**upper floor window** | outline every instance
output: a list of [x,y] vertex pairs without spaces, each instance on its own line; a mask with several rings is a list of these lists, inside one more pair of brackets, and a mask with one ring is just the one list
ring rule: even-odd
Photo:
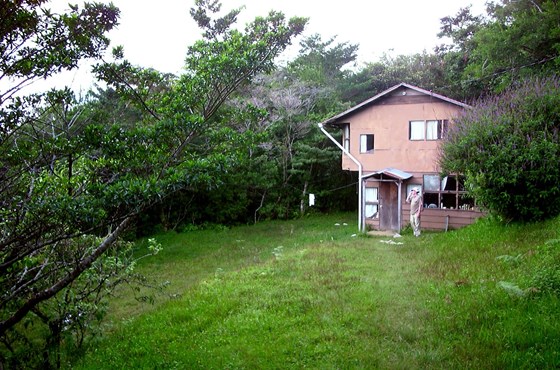
[[415,120],[409,122],[409,140],[421,141],[426,140],[438,140],[443,138],[447,130],[448,122],[447,120]]
[[372,134],[364,134],[360,135],[360,153],[365,153],[372,152],[374,149],[374,135]]
[[345,124],[343,130],[343,146],[346,151],[349,151],[350,149],[350,131],[349,124]]

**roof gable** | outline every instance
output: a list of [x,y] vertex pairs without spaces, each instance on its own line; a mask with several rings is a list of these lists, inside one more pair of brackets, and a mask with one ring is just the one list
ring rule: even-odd
[[401,88],[406,88],[411,90],[417,93],[435,98],[467,109],[469,105],[447,97],[432,92],[406,83],[402,82],[360,103],[337,115],[330,118],[323,122],[323,124],[332,124],[343,118],[364,108],[379,101],[388,96],[392,93]]

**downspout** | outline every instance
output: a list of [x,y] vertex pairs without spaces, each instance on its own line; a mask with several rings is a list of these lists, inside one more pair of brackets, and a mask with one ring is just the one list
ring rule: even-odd
[[358,227],[360,232],[364,232],[364,224],[362,208],[363,207],[362,192],[362,186],[363,188],[362,179],[362,172],[363,172],[361,163],[354,157],[331,135],[324,128],[322,123],[317,123],[321,131],[345,154],[358,166],[359,176],[358,196],[359,200],[358,209]]
[[400,233],[402,229],[402,194],[401,190],[402,186],[402,180],[399,180],[397,184],[398,190],[398,232]]

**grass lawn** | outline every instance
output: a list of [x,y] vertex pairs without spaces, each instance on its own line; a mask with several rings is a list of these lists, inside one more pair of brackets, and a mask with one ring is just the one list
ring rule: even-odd
[[419,239],[405,231],[401,238],[358,234],[354,214],[309,216],[300,220],[266,222],[252,226],[162,234],[155,237],[165,248],[159,255],[142,261],[138,269],[148,277],[170,283],[153,305],[136,303],[129,291],[123,291],[112,303],[106,335],[90,343],[87,354],[70,367],[77,369],[483,369],[559,368],[560,361],[560,219],[533,225],[500,225],[487,219],[465,229],[443,233],[424,233]]

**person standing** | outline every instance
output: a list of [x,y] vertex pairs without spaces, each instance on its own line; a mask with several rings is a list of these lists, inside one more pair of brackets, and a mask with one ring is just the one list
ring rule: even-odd
[[411,204],[410,211],[410,223],[414,233],[416,237],[420,236],[420,216],[422,211],[423,205],[422,196],[419,188],[413,188],[407,197],[406,202]]

